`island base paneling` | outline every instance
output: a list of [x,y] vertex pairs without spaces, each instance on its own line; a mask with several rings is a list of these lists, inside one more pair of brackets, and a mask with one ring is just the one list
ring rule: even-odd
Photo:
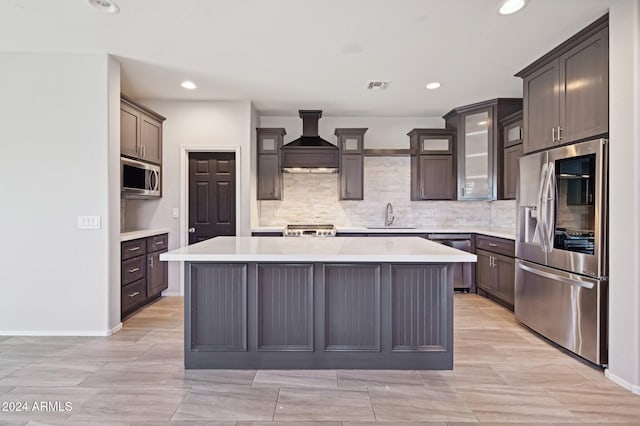
[[398,264],[388,263],[250,263],[185,262],[185,368],[190,369],[436,369],[449,370],[453,368],[453,263]]

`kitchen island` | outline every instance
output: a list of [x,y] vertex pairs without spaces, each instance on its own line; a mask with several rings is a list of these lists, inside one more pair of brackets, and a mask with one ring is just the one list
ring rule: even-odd
[[453,264],[459,262],[475,262],[477,256],[417,237],[342,238],[224,237],[219,237],[163,254],[160,260],[185,262],[185,368],[289,369],[354,368],[379,369],[453,369]]

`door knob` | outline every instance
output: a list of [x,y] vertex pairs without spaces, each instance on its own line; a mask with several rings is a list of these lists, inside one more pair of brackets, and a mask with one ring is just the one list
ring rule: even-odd
[[189,233],[195,233],[195,231],[196,231],[194,227],[190,227],[188,230]]

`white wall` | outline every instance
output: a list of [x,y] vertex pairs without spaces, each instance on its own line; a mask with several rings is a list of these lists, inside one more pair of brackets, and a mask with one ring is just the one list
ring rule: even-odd
[[[166,228],[170,229],[169,242],[169,250],[183,246],[180,240],[180,227],[181,219],[172,218],[172,208],[180,208],[181,178],[181,146],[193,147],[225,147],[236,146],[240,147],[240,158],[235,159],[242,165],[240,175],[236,177],[240,198],[239,220],[236,231],[237,235],[250,235],[251,208],[255,208],[251,202],[255,190],[252,185],[251,145],[251,105],[249,101],[233,101],[223,102],[152,100],[143,100],[139,102],[166,117],[163,128],[163,197],[159,200],[126,200],[126,230],[154,228]],[[175,262],[169,262],[169,288],[165,294],[180,294],[180,265]],[[181,216],[187,213],[181,210]]]
[[[412,128],[444,128],[444,120],[440,117],[343,117],[323,116],[319,122],[319,133],[321,137],[330,142],[336,144],[336,138],[334,134],[335,128],[368,128],[364,138],[364,148],[369,149],[409,149],[409,138],[407,134]],[[289,117],[260,116],[260,127],[284,127],[287,133],[283,141],[287,143],[300,137],[302,133],[302,120],[297,116]]]
[[640,114],[640,75],[639,51],[640,29],[640,0],[620,0],[612,4],[610,11],[610,163],[610,222],[609,353],[609,377],[640,394],[640,180],[639,168],[640,160],[639,140],[640,136],[639,120]]
[[121,314],[121,243],[120,238],[121,222],[120,154],[120,109],[121,105],[120,86],[120,64],[112,57],[108,57],[108,65],[108,150],[108,222],[109,280],[107,297],[109,309],[109,329],[114,329],[121,326],[120,318]]
[[[0,281],[2,289],[0,300],[0,334],[105,334],[116,322],[109,319],[110,268],[109,257],[110,231],[115,222],[111,220],[109,205],[109,119],[108,102],[109,84],[116,84],[116,79],[110,80],[109,72],[117,73],[117,69],[104,54],[3,54],[0,58],[0,197],[3,207],[0,211]],[[77,230],[77,215],[94,215],[102,217],[102,228],[98,230]]]

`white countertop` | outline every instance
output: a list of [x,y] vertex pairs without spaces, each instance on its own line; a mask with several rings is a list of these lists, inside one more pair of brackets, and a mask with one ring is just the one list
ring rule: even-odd
[[[457,227],[455,228],[424,228],[420,227],[414,228],[379,228],[373,229],[362,226],[336,226],[337,231],[341,233],[391,233],[395,234],[430,233],[474,233],[514,240],[516,236],[514,229],[500,228]],[[261,227],[253,228],[251,232],[283,232],[285,227],[270,226],[272,227]]]
[[344,238],[322,237],[299,237],[295,238],[273,237],[218,237],[189,246],[171,251],[160,256],[161,261],[199,261],[222,262],[350,262],[437,263],[476,262],[476,255],[459,250],[417,237],[386,237],[374,238],[362,237]]
[[160,228],[156,229],[152,229],[140,230],[125,232],[121,233],[121,242],[128,241],[140,238],[144,238],[157,235],[165,234],[169,234],[169,229],[165,228]]

